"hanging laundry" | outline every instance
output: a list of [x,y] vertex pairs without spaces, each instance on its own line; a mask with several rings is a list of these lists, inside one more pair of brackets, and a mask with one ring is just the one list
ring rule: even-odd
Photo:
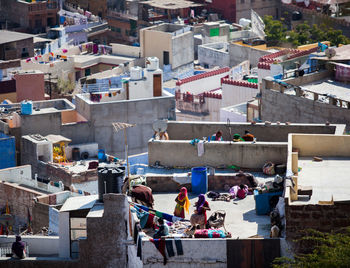
[[166,255],[165,252],[165,241],[161,239],[150,239],[151,242],[154,243],[154,244],[157,249],[161,254],[163,257],[163,264],[166,265],[167,261]]
[[197,146],[198,156],[200,157],[204,155],[204,141],[202,140],[198,142]]
[[165,240],[167,252],[169,257],[171,257],[175,256],[174,250],[173,247],[173,241],[171,240]]
[[178,255],[183,255],[183,251],[182,242],[180,238],[178,237],[173,238],[175,239],[175,243],[177,254]]
[[93,54],[97,54],[98,52],[98,45],[97,44],[93,44],[93,52],[92,50]]

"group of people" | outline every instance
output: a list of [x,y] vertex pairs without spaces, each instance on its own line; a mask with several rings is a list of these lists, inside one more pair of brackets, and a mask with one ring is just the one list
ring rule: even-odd
[[[208,201],[206,201],[204,194],[200,194],[197,201],[194,206],[195,208],[194,212],[191,216],[190,222],[193,227],[199,225],[201,229],[205,228],[207,221],[207,216],[206,211],[209,211],[210,209]],[[182,218],[185,218],[185,212],[189,213],[190,202],[188,198],[187,191],[187,187],[182,187],[178,195],[175,200],[176,204],[174,211],[174,216]],[[155,238],[159,238],[163,236],[167,236],[169,233],[169,229],[167,225],[163,219],[158,219],[158,229],[153,237]]]
[[[254,141],[255,139],[254,135],[252,134],[247,130],[245,130],[245,133],[242,137],[241,135],[237,133],[233,135],[233,140],[234,142],[245,141]],[[219,130],[214,134],[212,135],[210,140],[213,141],[223,141],[222,132],[223,131]]]

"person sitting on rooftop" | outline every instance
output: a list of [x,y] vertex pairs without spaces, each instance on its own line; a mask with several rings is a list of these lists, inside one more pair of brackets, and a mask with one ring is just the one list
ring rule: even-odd
[[167,132],[166,131],[164,132],[155,132],[153,136],[154,139],[157,140],[169,140],[169,136]]
[[242,139],[245,141],[254,141],[254,135],[253,135],[248,131],[246,129],[245,134],[246,135],[242,136]]
[[220,130],[219,130],[214,134],[212,135],[211,140],[214,141],[223,141],[222,135],[222,131]]
[[167,236],[169,233],[169,228],[162,218],[160,218],[158,219],[158,223],[157,225],[159,228],[153,236],[154,239],[158,239],[162,237],[163,236]]
[[21,236],[17,235],[19,236],[16,236],[16,243],[15,241],[12,245],[12,250],[13,256],[14,258],[23,259],[26,257],[25,246],[25,245],[21,240]]
[[233,135],[233,141],[235,142],[244,141],[239,134],[237,134],[237,133]]

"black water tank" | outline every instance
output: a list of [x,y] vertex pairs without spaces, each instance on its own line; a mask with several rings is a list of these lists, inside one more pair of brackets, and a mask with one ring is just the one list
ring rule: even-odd
[[292,14],[292,19],[293,21],[297,21],[302,19],[302,13],[298,11],[294,11]]
[[125,170],[119,167],[114,167],[108,166],[106,167],[98,168],[98,184],[99,200],[103,202],[103,194],[108,193],[122,193],[122,187],[124,179],[125,174]]
[[72,160],[75,161],[79,161],[80,159],[80,149],[76,147],[72,149]]

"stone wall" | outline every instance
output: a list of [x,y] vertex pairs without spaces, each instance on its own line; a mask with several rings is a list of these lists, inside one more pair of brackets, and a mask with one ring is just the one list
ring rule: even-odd
[[[153,192],[175,192],[179,191],[182,187],[186,187],[190,193],[191,189],[192,191],[191,178],[190,172],[187,177],[183,177],[179,178],[172,175],[166,175],[148,176],[146,177],[147,185],[152,188]],[[236,173],[231,174],[222,174],[208,175],[208,191],[225,191],[225,185],[229,185],[231,187],[235,185],[246,184],[251,187],[251,185],[248,179],[244,176],[239,175]]]
[[6,206],[7,201],[10,208],[11,214],[15,216],[15,225],[23,225],[27,223],[28,215],[28,208],[31,215],[33,215],[33,210],[34,204],[33,199],[44,194],[15,184],[5,182],[0,182],[0,207],[2,208]]
[[328,232],[344,227],[350,226],[350,201],[342,202],[334,202],[334,205],[287,205],[289,200],[286,200],[285,212],[286,214],[286,235],[288,239],[292,239],[301,235],[296,232],[299,230],[311,228],[321,231]]

